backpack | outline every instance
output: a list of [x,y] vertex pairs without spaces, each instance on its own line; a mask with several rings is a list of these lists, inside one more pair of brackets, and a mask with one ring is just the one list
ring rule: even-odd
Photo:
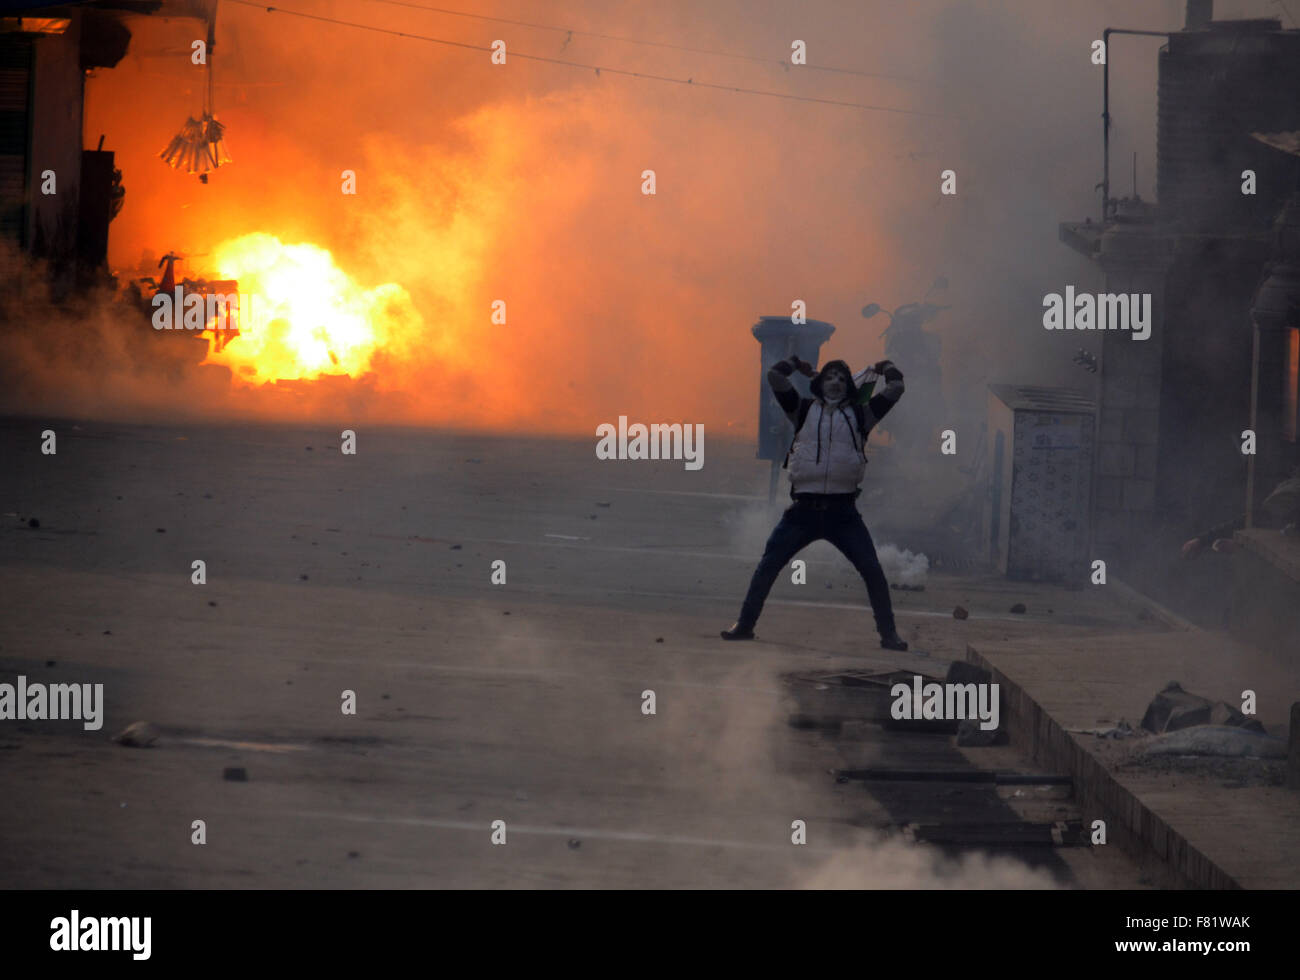
[[[814,403],[814,399],[801,399],[795,424],[795,430],[783,464],[782,469],[788,469],[788,462],[798,436]],[[864,406],[860,400],[855,399],[851,405],[858,430],[858,434],[862,441],[862,451],[865,459],[866,429],[866,423]]]

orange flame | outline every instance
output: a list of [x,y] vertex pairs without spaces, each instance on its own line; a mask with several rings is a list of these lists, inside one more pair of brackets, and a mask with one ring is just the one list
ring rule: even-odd
[[213,263],[221,279],[238,280],[240,296],[239,335],[219,350],[212,330],[203,334],[211,343],[206,363],[227,365],[237,377],[253,385],[282,379],[308,379],[345,374],[355,378],[375,369],[384,352],[411,350],[423,330],[423,321],[405,288],[392,282],[365,289],[338,267],[329,251],[311,244],[286,244],[270,234],[255,233],[222,242],[213,252]]

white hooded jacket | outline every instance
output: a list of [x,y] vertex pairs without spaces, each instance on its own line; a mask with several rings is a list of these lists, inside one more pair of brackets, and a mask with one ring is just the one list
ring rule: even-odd
[[[853,410],[847,400],[833,407],[818,399],[811,406],[805,421],[794,442],[788,464],[792,491],[798,493],[841,494],[857,491],[864,477],[867,463],[864,451],[865,434],[859,433]],[[866,413],[868,432],[874,420]]]
[[832,361],[823,368],[812,384],[813,399],[801,400],[788,379],[794,368],[792,362],[783,361],[774,366],[767,377],[781,406],[796,425],[803,400],[808,402],[807,414],[796,435],[788,460],[792,494],[850,494],[857,491],[865,475],[865,445],[868,434],[900,398],[904,390],[902,374],[892,362],[881,362],[879,366],[886,381],[885,388],[861,406],[862,426],[858,425],[854,404],[861,396],[859,387],[873,370],[868,368],[854,377],[846,398],[837,405],[828,405],[821,397],[821,380],[826,370],[838,366],[848,373],[848,367],[841,361]]

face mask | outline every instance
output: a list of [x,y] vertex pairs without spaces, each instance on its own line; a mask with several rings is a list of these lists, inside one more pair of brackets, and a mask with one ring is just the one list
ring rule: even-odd
[[833,375],[823,381],[821,388],[824,399],[829,403],[834,404],[843,400],[847,393],[847,387],[840,375]]

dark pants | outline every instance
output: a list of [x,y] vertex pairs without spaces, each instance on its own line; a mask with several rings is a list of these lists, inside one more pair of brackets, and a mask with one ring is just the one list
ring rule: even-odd
[[826,539],[845,555],[861,575],[866,585],[878,630],[882,637],[893,634],[896,630],[888,584],[878,559],[871,536],[855,505],[855,495],[801,495],[785,512],[770,536],[759,564],[753,575],[740,615],[740,624],[751,628],[757,622],[768,594],[776,579],[797,553],[814,541]]

